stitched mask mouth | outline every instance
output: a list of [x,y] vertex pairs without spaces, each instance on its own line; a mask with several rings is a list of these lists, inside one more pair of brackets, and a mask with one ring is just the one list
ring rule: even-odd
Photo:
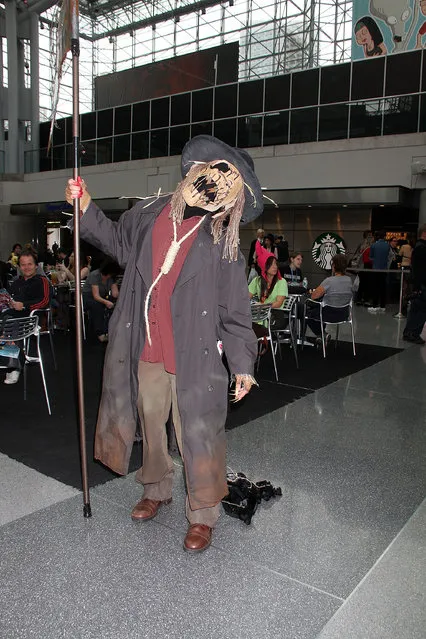
[[196,207],[213,212],[223,207],[228,208],[234,203],[239,193],[244,187],[243,179],[237,168],[229,162],[222,160],[217,160],[199,166],[199,169],[195,175],[191,172],[191,179],[184,187],[182,191],[183,198],[188,206],[192,207]]

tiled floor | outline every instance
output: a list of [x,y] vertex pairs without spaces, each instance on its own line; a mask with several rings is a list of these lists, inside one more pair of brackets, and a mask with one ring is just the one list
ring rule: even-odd
[[[81,493],[0,454],[0,639],[129,639],[138,638],[209,639],[424,639],[426,635],[426,393],[426,347],[408,346],[403,352],[228,433],[228,465],[256,480],[265,478],[283,489],[283,497],[261,505],[250,526],[224,515],[220,518],[211,549],[199,556],[187,556],[181,547],[185,529],[183,476],[177,459],[174,501],[151,522],[136,524],[129,519],[129,510],[141,494],[133,476],[114,480],[91,491],[93,519],[83,519]],[[399,341],[401,324],[390,315],[371,316],[363,309],[357,309],[357,333],[359,341],[395,346],[407,346]]]

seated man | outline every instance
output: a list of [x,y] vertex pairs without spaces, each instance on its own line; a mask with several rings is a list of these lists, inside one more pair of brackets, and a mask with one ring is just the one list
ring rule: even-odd
[[[22,317],[27,316],[34,310],[45,308],[49,305],[51,290],[49,281],[44,277],[37,274],[37,268],[38,262],[36,254],[30,250],[24,250],[19,256],[18,264],[22,275],[13,282],[10,287],[10,294],[12,298],[10,305],[12,307],[1,314],[1,320],[16,317]],[[18,359],[9,360],[8,369],[4,383],[7,384],[14,384],[19,380],[21,365]]]
[[105,311],[111,311],[114,307],[114,302],[117,300],[119,293],[117,285],[114,280],[118,270],[118,266],[112,262],[107,262],[98,269],[91,272],[87,278],[82,289],[84,305],[90,314],[90,318],[97,337],[100,342],[106,342],[108,339],[108,323],[110,314]]
[[[325,279],[317,288],[312,291],[310,298],[312,300],[321,300],[327,307],[323,312],[323,318],[324,322],[334,322],[345,321],[348,317],[348,312],[347,308],[338,308],[348,305],[352,299],[353,291],[353,286],[351,278],[345,274],[347,266],[347,260],[344,255],[338,254],[333,257],[331,261],[332,267],[332,276]],[[308,319],[307,324],[317,338],[317,342],[321,344],[320,308],[318,304],[307,306]],[[331,338],[328,334],[326,337],[327,341]]]

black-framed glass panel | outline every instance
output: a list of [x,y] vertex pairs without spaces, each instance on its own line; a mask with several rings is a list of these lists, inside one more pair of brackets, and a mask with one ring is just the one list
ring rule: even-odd
[[40,123],[39,128],[39,139],[40,147],[47,147],[48,145],[50,129],[50,121],[46,122],[44,122]]
[[40,149],[39,162],[39,168],[40,172],[48,171],[52,170],[52,149],[50,149],[49,155],[47,152],[47,147],[45,147]]
[[65,145],[53,147],[52,152],[53,161],[52,162],[52,170],[58,170],[66,168],[65,157]]
[[81,132],[80,136],[81,140],[85,140],[94,139],[97,137],[96,118],[96,112],[88,112],[90,113],[85,113],[81,115]]
[[263,115],[257,116],[247,116],[238,118],[237,146],[241,148],[245,148],[261,146],[262,138],[262,125]]
[[419,103],[419,95],[408,95],[384,99],[384,116],[383,135],[412,133],[417,132],[418,125]]
[[149,131],[144,131],[146,132],[132,134],[131,145],[131,159],[134,160],[145,159],[149,158]]
[[416,50],[396,55],[386,56],[386,78],[385,95],[400,95],[419,92],[420,86],[421,50]]
[[[66,144],[65,150],[66,162],[66,168],[73,168],[74,166],[74,148],[73,144]],[[81,158],[80,160],[80,165],[81,163]]]
[[380,56],[360,61],[354,62],[352,66],[352,77],[351,100],[359,100],[379,97],[383,97],[384,85],[385,56]]
[[319,100],[318,87],[319,89],[319,68],[298,72],[292,74],[291,101],[291,107],[301,107],[317,105]]
[[170,155],[181,155],[182,150],[186,143],[190,138],[190,126],[186,124],[185,126],[173,127],[170,130]]
[[290,105],[290,85],[291,75],[287,74],[281,76],[277,76],[265,79],[265,111],[276,111],[288,109]]
[[380,136],[382,132],[383,100],[373,100],[350,105],[350,137],[353,138],[361,137]]
[[132,105],[132,131],[141,131],[148,130],[150,125],[150,104],[149,100],[144,102],[136,103]]
[[107,138],[97,140],[97,156],[96,160],[97,164],[106,164],[112,162],[112,157],[113,137]]
[[276,113],[267,113],[264,117],[263,145],[266,146],[278,144],[288,144],[289,122],[289,111],[287,110]]
[[112,136],[113,132],[113,109],[106,109],[98,111],[98,119],[97,136],[98,138]]
[[81,145],[80,150],[80,160],[81,166],[90,166],[96,164],[96,157],[97,145],[95,140],[91,140],[93,141],[88,141]]
[[240,83],[239,86],[238,113],[240,115],[259,113],[263,111],[263,110],[264,79]]
[[171,125],[175,125],[186,124],[190,122],[190,117],[191,93],[182,94],[171,96]]
[[53,128],[53,144],[54,146],[65,144],[66,137],[65,124],[64,119],[57,119]]
[[72,143],[73,139],[73,129],[72,116],[65,118],[66,139],[67,144],[68,143]]
[[422,70],[421,85],[421,89],[422,91],[426,91],[426,50],[424,49],[423,48],[422,55],[423,56],[422,63]]
[[290,143],[302,143],[316,141],[317,137],[318,107],[313,108],[299,109],[291,111],[290,120]]
[[426,94],[422,94],[420,97],[420,108],[419,127],[419,131],[422,132],[426,131]]
[[118,135],[128,133],[130,133],[131,129],[131,105],[126,105],[115,108],[114,113],[114,135]]
[[236,141],[237,121],[234,117],[230,119],[215,121],[214,124],[214,136],[221,140],[230,146],[235,147],[236,145]]
[[169,128],[165,129],[158,129],[150,132],[150,158],[169,156]]
[[346,63],[342,64],[336,65],[321,68],[320,83],[320,104],[328,104],[338,102],[344,102],[349,100],[350,90],[350,77],[351,67],[350,63]]
[[335,105],[323,106],[320,107],[319,118],[319,141],[339,139],[344,139],[348,137],[348,128],[349,106],[348,104],[333,104]]
[[152,100],[151,109],[151,128],[154,129],[168,127],[170,119],[170,98],[166,97]]
[[192,122],[197,122],[211,120],[213,116],[213,90],[214,89],[210,88],[192,92]]
[[228,85],[216,87],[214,97],[214,114],[215,119],[231,117],[235,117],[237,113],[237,104],[238,84],[230,84]]
[[199,135],[212,135],[213,131],[213,124],[210,120],[209,122],[205,122],[193,124],[191,126],[191,138],[196,136]]
[[113,140],[113,162],[121,162],[130,160],[130,134],[124,134],[126,135],[115,136]]

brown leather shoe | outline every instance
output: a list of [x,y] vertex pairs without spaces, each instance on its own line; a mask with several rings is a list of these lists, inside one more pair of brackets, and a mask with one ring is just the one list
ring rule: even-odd
[[204,551],[210,546],[212,538],[213,529],[207,525],[199,524],[193,524],[189,526],[184,542],[184,548],[186,551],[195,553]]
[[132,520],[137,521],[145,521],[154,518],[157,514],[159,507],[164,504],[164,505],[169,504],[172,500],[171,498],[163,501],[148,499],[150,498],[141,498],[132,510],[131,515]]

